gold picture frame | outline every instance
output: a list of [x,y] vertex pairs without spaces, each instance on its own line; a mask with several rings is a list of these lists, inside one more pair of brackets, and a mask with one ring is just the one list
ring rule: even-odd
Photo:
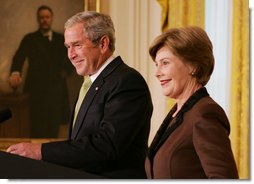
[[101,7],[100,6],[100,0],[84,0],[84,10],[87,11],[93,11],[100,12]]

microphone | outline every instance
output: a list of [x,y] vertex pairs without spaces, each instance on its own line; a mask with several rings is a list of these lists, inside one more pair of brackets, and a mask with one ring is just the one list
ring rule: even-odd
[[5,108],[1,110],[0,111],[0,123],[2,123],[7,120],[11,118],[12,117],[12,113],[10,109],[9,108]]

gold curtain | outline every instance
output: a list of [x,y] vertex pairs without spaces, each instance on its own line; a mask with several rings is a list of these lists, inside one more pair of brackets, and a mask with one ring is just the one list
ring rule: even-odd
[[[231,142],[239,173],[240,179],[248,179],[250,167],[249,158],[249,134],[249,125],[250,121],[249,112],[249,40],[249,19],[248,0],[233,0],[233,20],[232,53],[232,67],[231,112],[230,118],[231,128]],[[204,0],[157,0],[162,8],[162,32],[173,27],[179,27],[191,25],[196,25],[204,28]],[[171,108],[174,103],[174,100],[167,100],[167,111]]]
[[[181,27],[193,25],[198,26],[204,28],[204,17],[205,19],[204,12],[204,6],[205,0],[157,0],[161,6],[162,10],[162,14],[161,27],[162,31],[166,31],[167,29],[177,27]],[[166,110],[168,113],[168,110],[172,108],[173,104],[175,103],[173,99],[168,99],[167,102],[167,106]]]
[[194,25],[199,26],[203,28],[204,26],[204,1],[206,0],[157,0],[161,6],[162,8],[162,31],[169,29],[167,28],[180,27],[191,25]]
[[238,168],[239,175],[241,179],[248,179],[249,177],[250,164],[249,161],[249,140],[250,136],[249,123],[250,123],[249,110],[250,105],[249,102],[249,41],[249,11],[248,0],[233,0],[233,22],[232,45],[232,66],[231,99],[231,113],[230,117],[231,127],[231,137],[232,147],[235,157]]

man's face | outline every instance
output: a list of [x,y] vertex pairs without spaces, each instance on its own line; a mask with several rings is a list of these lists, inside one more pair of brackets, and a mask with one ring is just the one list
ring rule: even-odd
[[38,23],[41,30],[46,31],[50,30],[51,29],[51,25],[53,20],[53,16],[49,10],[45,9],[41,10],[38,13]]
[[70,60],[76,69],[76,72],[80,75],[84,76],[87,75],[91,75],[95,73],[100,68],[104,61],[102,58],[102,51],[99,45],[94,45],[89,39],[85,37],[83,24],[81,23],[77,23],[71,27],[66,29],[64,34],[65,40],[65,46],[67,47],[68,51],[68,56]]

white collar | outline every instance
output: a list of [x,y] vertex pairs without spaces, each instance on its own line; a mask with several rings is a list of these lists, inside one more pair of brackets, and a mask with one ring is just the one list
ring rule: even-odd
[[115,58],[116,57],[112,54],[104,63],[96,73],[90,76],[91,81],[94,82],[95,80],[99,75],[106,67],[108,64],[112,62]]
[[47,31],[49,32],[43,33],[42,32],[43,36],[48,36],[48,38],[51,42],[52,40],[53,34],[52,30]]

